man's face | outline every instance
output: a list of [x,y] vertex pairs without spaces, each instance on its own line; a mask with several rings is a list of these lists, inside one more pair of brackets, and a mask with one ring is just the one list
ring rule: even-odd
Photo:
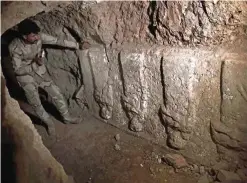
[[24,38],[26,41],[32,44],[37,42],[40,38],[39,34],[31,33],[29,35],[25,35]]

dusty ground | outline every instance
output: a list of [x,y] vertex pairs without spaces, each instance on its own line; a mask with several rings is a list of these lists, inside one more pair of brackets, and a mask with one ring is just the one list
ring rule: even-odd
[[[157,183],[193,183],[197,181],[197,176],[187,172],[174,173],[173,168],[166,165],[158,163],[157,156],[161,157],[165,152],[163,149],[138,138],[125,133],[115,128],[101,122],[93,118],[88,118],[82,124],[72,125],[65,125],[60,122],[56,121],[56,126],[57,134],[56,141],[50,139],[47,135],[45,130],[42,126],[36,125],[36,127],[43,138],[45,144],[57,160],[64,166],[65,170],[68,174],[73,175],[77,183]],[[120,134],[120,140],[117,142],[114,137],[116,134]],[[115,150],[115,144],[119,144],[121,150]]]

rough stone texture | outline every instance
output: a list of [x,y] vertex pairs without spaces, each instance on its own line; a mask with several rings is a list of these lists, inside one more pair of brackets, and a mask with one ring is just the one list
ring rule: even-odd
[[216,172],[221,169],[225,170],[229,170],[229,166],[228,166],[227,162],[222,161],[217,163],[211,168]]
[[[1,110],[2,128],[4,135],[2,141],[2,150],[6,151],[5,150],[5,144],[13,144],[13,157],[12,161],[15,163],[13,169],[11,171],[15,170],[12,176],[16,178],[15,182],[21,183],[34,182],[41,183],[45,182],[50,183],[72,183],[74,182],[72,178],[68,177],[63,168],[55,159],[48,150],[43,144],[40,136],[34,127],[30,119],[20,108],[17,101],[10,97],[9,93],[5,85],[5,79],[1,76],[2,89],[1,92]],[[5,172],[5,176],[10,175],[10,172]],[[6,153],[4,158],[8,158]],[[11,166],[11,163],[9,162],[8,166]],[[9,154],[8,157],[11,158]]]
[[247,182],[247,168],[243,168],[245,169],[238,169],[237,172],[236,172],[243,181]]
[[130,129],[134,131],[144,131],[144,125],[147,124],[147,121],[153,121],[153,127],[146,126],[146,128],[154,128],[152,129],[148,129],[152,134],[151,130],[157,131],[158,129],[162,130],[162,127],[158,125],[154,112],[157,116],[158,107],[162,101],[161,95],[160,74],[157,70],[159,70],[160,64],[161,55],[153,50],[141,50],[131,51],[126,49],[120,52],[119,63],[120,61],[120,73],[122,76],[123,93],[122,97],[123,107],[130,121]]
[[184,158],[184,157],[178,154],[166,154],[164,157],[164,159],[167,164],[172,166],[177,169],[187,167],[188,165],[188,164]]
[[16,25],[18,23],[24,19],[37,14],[37,13],[44,12],[48,12],[53,9],[56,8],[62,8],[66,6],[72,2],[47,2],[49,1],[44,2],[40,1],[32,2],[24,1],[26,2],[22,2],[14,1],[16,2],[5,1],[1,1],[1,17],[2,15],[1,22],[1,31],[4,32],[11,27]]
[[[79,41],[86,39],[93,45],[90,49],[82,51],[64,50],[52,47],[46,47],[47,55],[47,68],[54,81],[61,89],[69,103],[70,110],[75,114],[82,115],[83,110],[92,113],[106,122],[125,130],[131,130],[135,134],[156,142],[165,147],[169,147],[198,164],[205,165],[213,165],[220,155],[232,163],[238,161],[244,162],[246,154],[246,145],[243,139],[247,138],[244,132],[246,121],[246,66],[246,46],[242,46],[242,42],[246,41],[246,19],[247,2],[209,2],[199,1],[189,2],[185,1],[181,2],[160,1],[158,2],[103,2],[95,4],[86,5],[82,2],[74,2],[63,9],[57,9],[51,12],[39,14],[33,18],[40,26],[42,31],[61,38]],[[236,43],[237,39],[241,43]]]
[[231,149],[231,155],[229,154],[228,158],[234,158],[239,157],[239,161],[242,160],[246,161],[247,159],[246,153],[247,149],[246,138],[247,126],[246,128],[247,114],[247,64],[246,60],[241,62],[234,60],[227,60],[222,63],[221,86],[221,92],[222,96],[221,103],[221,123],[213,123],[213,136],[215,141],[223,148],[227,148]]
[[[194,157],[208,156],[208,153],[212,153],[210,158],[215,157],[216,150],[215,145],[211,141],[209,130],[210,118],[206,115],[214,116],[213,112],[217,111],[216,101],[208,101],[208,96],[202,95],[206,92],[212,96],[217,95],[215,84],[219,85],[220,67],[220,63],[214,56],[214,52],[210,51],[198,52],[198,50],[184,49],[178,49],[159,47],[151,48],[124,48],[118,52],[115,50],[108,52],[109,63],[105,62],[104,54],[104,50],[99,51],[104,58],[92,57],[95,48],[89,49],[88,52],[83,52],[81,57],[83,61],[84,66],[89,66],[90,70],[84,67],[85,73],[88,73],[90,80],[89,84],[85,83],[85,91],[89,91],[86,98],[93,102],[92,106],[96,106],[92,108],[97,115],[101,111],[97,107],[98,99],[94,101],[90,99],[95,91],[99,90],[104,102],[104,98],[110,98],[109,103],[112,108],[112,120],[107,121],[122,128],[128,124],[131,130],[136,131],[143,131],[148,133],[149,137],[155,140],[159,140],[164,145],[166,145],[166,137],[168,136],[169,145],[178,149],[183,148],[188,152],[195,151],[187,156]],[[107,83],[109,74],[111,79],[112,93],[108,92],[106,97],[103,93],[101,83]],[[110,73],[105,68],[104,64],[111,64]],[[205,124],[199,123],[195,123],[199,120],[208,122],[204,130]],[[209,110],[203,110],[204,105],[210,106]],[[194,67],[188,67],[193,59]],[[219,68],[213,71],[209,71],[211,67]],[[198,59],[203,55],[206,60]],[[202,99],[209,102],[205,104]],[[191,134],[195,138],[190,139]],[[182,69],[187,67],[187,71]],[[183,105],[187,105],[185,110]],[[182,110],[186,111],[183,115]],[[183,102],[187,100],[187,104]],[[189,143],[186,148],[187,141]]]
[[238,4],[231,2],[207,1],[183,1],[179,2],[167,1],[160,1],[158,2],[151,2],[151,8],[152,10],[150,14],[151,22],[151,29],[153,29],[153,34],[158,41],[161,42],[171,44],[187,44],[191,45],[204,44],[218,44],[225,40],[229,39],[229,35],[238,30],[234,29],[239,25],[240,22],[244,22],[246,20],[242,16],[244,9],[243,4],[246,8],[246,3]]
[[241,181],[240,176],[239,178],[238,174],[231,172],[223,170],[220,170],[217,175],[217,179],[222,182],[225,181]]
[[42,19],[43,23],[49,21],[49,25],[45,25],[48,29],[51,28],[54,21],[72,29],[77,33],[80,38],[87,38],[93,40],[98,43],[114,46],[130,43],[137,43],[141,44],[145,43],[169,45],[217,45],[230,40],[231,36],[234,36],[244,31],[246,24],[246,2],[211,2],[197,1],[191,2],[187,1],[183,2],[173,2],[169,1],[149,2],[103,2],[86,7],[84,2],[76,2],[69,5],[62,13],[58,10],[48,13],[49,18]]
[[[162,114],[167,128],[168,136],[168,141],[171,146],[175,148],[180,149],[184,148],[191,135],[196,128],[197,132],[194,133],[200,133],[196,123],[200,120],[207,121],[207,117],[203,119],[199,118],[206,113],[211,113],[205,109],[203,110],[203,114],[199,111],[205,97],[205,101],[208,96],[202,96],[206,89],[205,85],[210,85],[212,91],[207,91],[207,94],[212,96],[214,89],[213,83],[217,83],[218,67],[217,59],[213,57],[214,53],[212,52],[202,52],[204,51],[185,49],[187,50],[175,50],[173,54],[164,55],[163,67],[164,87],[165,104],[162,108]],[[209,68],[214,68],[214,70],[210,71]],[[211,77],[211,81],[207,80]],[[212,108],[211,110],[217,110]],[[208,104],[203,104],[204,106]]]
[[211,182],[209,178],[208,179],[208,175],[204,175],[202,176],[201,176],[197,182],[198,183],[210,183]]

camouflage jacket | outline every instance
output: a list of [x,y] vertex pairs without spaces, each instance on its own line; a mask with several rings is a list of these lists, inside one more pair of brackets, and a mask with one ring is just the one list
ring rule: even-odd
[[[40,76],[46,72],[46,68],[45,65],[39,66],[34,62],[33,61],[36,55],[41,53],[42,48],[42,44],[48,44],[61,46],[69,48],[73,48],[78,49],[79,47],[78,43],[71,41],[59,39],[50,35],[44,34],[45,33],[40,33],[40,35],[41,39],[35,43],[33,44],[26,44],[22,39],[18,38],[14,39],[9,46],[9,49],[10,55],[12,59],[13,68],[16,75],[17,81],[23,83],[32,82],[34,81],[32,75],[33,72],[35,72],[40,75]],[[36,68],[35,70],[33,69]]]

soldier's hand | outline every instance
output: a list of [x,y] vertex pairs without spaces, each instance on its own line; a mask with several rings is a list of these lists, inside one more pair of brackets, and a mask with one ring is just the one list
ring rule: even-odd
[[38,59],[37,59],[36,63],[40,66],[44,64],[44,62],[42,58]]
[[82,41],[84,42],[79,43],[79,49],[83,50],[88,49],[89,49],[91,45],[90,44],[90,43],[86,41]]
[[44,62],[42,58],[43,57],[41,57],[37,55],[34,59],[33,61],[38,65],[40,66],[44,64]]

